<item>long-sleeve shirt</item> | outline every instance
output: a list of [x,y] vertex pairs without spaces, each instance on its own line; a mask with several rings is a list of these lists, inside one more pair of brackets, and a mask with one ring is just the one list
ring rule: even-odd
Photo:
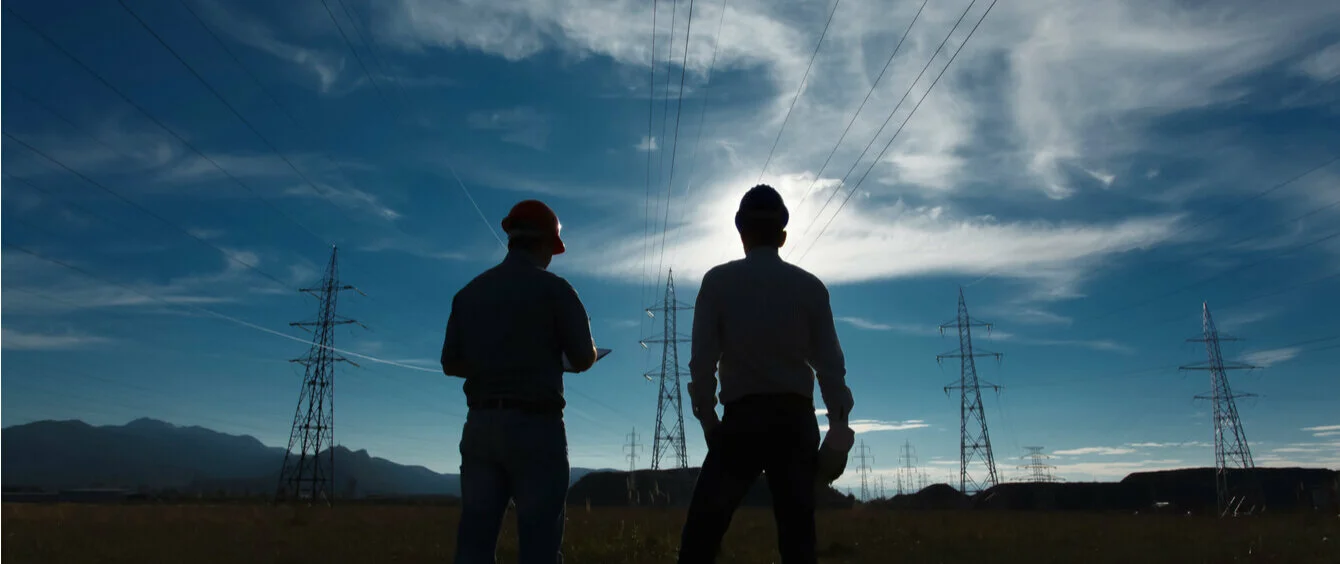
[[725,404],[752,394],[792,393],[812,398],[816,376],[828,413],[845,418],[853,403],[851,393],[845,382],[845,362],[836,331],[827,289],[816,276],[779,258],[776,247],[751,249],[745,258],[718,266],[705,273],[695,305],[690,365],[693,411],[701,419],[714,411],[719,370],[720,400]]
[[[594,357],[594,346],[587,313],[577,293],[565,279],[537,266],[517,252],[511,252],[501,263],[476,277],[454,296],[442,351],[443,372],[465,378],[463,389],[468,401],[506,399],[528,401],[560,408],[565,406],[563,395],[563,354],[574,360]],[[447,370],[449,366],[463,367],[455,372]]]

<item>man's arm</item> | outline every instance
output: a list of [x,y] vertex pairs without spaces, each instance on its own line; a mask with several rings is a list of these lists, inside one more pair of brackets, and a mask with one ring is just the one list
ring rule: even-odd
[[576,372],[583,372],[592,367],[596,360],[596,352],[590,328],[589,318],[583,304],[574,288],[563,280],[559,297],[558,324],[560,343],[569,362]]
[[695,305],[691,342],[691,357],[689,365],[691,379],[689,389],[693,415],[703,424],[705,431],[716,424],[719,420],[715,410],[717,381],[716,375],[721,354],[720,333],[720,312],[715,294],[718,283],[711,270],[703,278]]
[[853,404],[852,394],[845,382],[845,359],[838,338],[831,308],[830,297],[826,288],[820,285],[813,316],[811,320],[810,334],[812,340],[810,346],[811,353],[810,364],[815,370],[822,397],[828,412],[830,427],[846,427]]
[[453,298],[452,310],[448,320],[444,342],[441,355],[441,361],[444,375],[466,378],[468,370],[463,354],[462,335],[458,314],[457,300]]

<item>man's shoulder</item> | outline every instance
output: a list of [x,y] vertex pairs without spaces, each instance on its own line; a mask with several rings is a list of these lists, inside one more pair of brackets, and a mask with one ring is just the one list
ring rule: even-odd
[[783,267],[790,277],[799,282],[804,288],[816,291],[827,291],[826,285],[818,276],[795,264],[787,262],[783,262]]

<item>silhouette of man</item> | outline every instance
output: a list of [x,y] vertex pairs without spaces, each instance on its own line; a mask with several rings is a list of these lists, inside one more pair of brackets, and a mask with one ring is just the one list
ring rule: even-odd
[[[772,497],[780,551],[784,564],[816,562],[815,500],[819,434],[812,395],[816,376],[832,427],[845,431],[853,397],[845,382],[845,362],[836,333],[827,288],[817,277],[779,258],[779,249],[785,242],[789,215],[780,195],[768,185],[758,185],[745,193],[734,220],[747,257],[712,268],[703,278],[695,307],[689,389],[694,415],[702,425],[708,449],[694,492],[682,536],[679,563],[713,562],[736,509],[761,472],[766,474]],[[718,372],[725,417],[719,420],[716,413]]]
[[519,202],[501,223],[509,238],[508,253],[503,262],[479,275],[454,296],[441,356],[444,374],[463,378],[469,410],[460,441],[462,505],[455,562],[459,564],[493,563],[501,524],[509,502],[515,501],[521,563],[560,563],[569,468],[563,412],[563,357],[580,373],[593,365],[596,355],[585,307],[568,281],[546,270],[554,255],[564,253],[558,218],[550,208],[537,200]]

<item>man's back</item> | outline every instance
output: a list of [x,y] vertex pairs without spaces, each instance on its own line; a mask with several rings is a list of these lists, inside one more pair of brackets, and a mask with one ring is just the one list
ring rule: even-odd
[[842,353],[834,330],[828,292],[819,279],[801,268],[782,260],[774,247],[752,250],[746,258],[721,265],[711,270],[704,278],[695,315],[693,358],[690,367],[696,377],[706,376],[718,367],[721,388],[720,401],[725,403],[753,394],[791,393],[811,396],[816,369],[823,389],[826,379],[840,383],[845,373]]
[[468,401],[506,398],[531,401],[563,407],[562,354],[591,348],[592,342],[586,313],[576,293],[566,280],[526,261],[523,257],[512,254],[500,264],[478,276],[458,292],[454,299],[443,356],[453,355],[469,370],[464,389]]

